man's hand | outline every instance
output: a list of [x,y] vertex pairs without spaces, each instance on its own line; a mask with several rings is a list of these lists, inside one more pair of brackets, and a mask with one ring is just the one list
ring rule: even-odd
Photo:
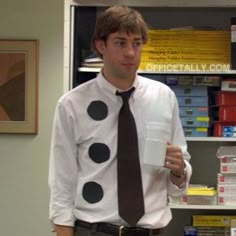
[[186,178],[186,176],[184,176],[185,163],[184,161],[182,152],[180,148],[176,146],[174,146],[168,143],[166,152],[165,167],[169,169],[170,169],[171,175],[171,179],[174,184],[178,186],[185,182]]
[[168,144],[167,147],[165,163],[165,167],[170,169],[175,175],[180,176],[184,174],[185,163],[184,161],[182,152],[180,148],[179,147]]
[[57,234],[57,236],[73,236],[74,234],[74,227],[64,226],[59,225],[55,225],[55,229]]

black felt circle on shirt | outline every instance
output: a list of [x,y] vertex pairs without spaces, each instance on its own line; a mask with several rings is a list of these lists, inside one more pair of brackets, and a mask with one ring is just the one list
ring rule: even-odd
[[100,201],[103,197],[104,195],[102,187],[98,183],[94,182],[88,182],[84,184],[82,192],[83,198],[89,203],[96,203]]
[[87,111],[90,117],[95,120],[99,121],[105,119],[107,117],[108,113],[108,108],[106,104],[102,101],[96,100],[98,101],[92,101],[89,105],[87,109]]
[[89,148],[88,153],[89,151],[89,156],[93,161],[97,163],[101,163],[107,161],[110,157],[110,150],[108,146],[106,144],[102,143],[93,143]]

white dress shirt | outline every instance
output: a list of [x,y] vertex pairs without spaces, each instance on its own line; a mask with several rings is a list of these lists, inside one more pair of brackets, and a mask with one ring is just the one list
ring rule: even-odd
[[[73,89],[60,98],[56,108],[53,129],[50,158],[49,179],[49,184],[51,192],[50,207],[50,219],[55,224],[70,226],[74,226],[74,220],[79,219],[89,222],[104,222],[122,225],[127,225],[120,217],[118,213],[117,188],[117,162],[116,158],[117,148],[117,130],[118,114],[122,104],[121,96],[116,96],[117,89],[104,78],[101,72],[96,78]],[[169,87],[162,83],[142,77],[137,75],[133,85],[135,89],[130,98],[129,102],[131,110],[135,118],[137,128],[145,207],[145,214],[138,223],[139,226],[147,228],[161,228],[166,226],[172,218],[170,207],[168,205],[168,196],[180,197],[186,189],[187,185],[182,188],[178,188],[170,181],[170,170],[164,167],[144,164],[145,152],[145,143],[145,139],[160,139],[180,147],[187,167],[187,183],[189,180],[192,170],[189,162],[190,156],[188,152],[179,116],[178,104],[174,93]],[[160,158],[157,153],[151,153],[156,158]]]

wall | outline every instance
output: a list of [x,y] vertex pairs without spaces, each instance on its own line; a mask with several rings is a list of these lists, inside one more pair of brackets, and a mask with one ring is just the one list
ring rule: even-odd
[[39,130],[37,135],[7,134],[0,134],[0,235],[7,236],[44,236],[55,235],[50,232],[50,227],[48,219],[48,204],[49,194],[47,182],[48,172],[48,163],[50,139],[53,115],[56,102],[63,92],[63,18],[64,0],[42,0],[38,1],[26,0],[12,0],[10,1],[0,0],[0,39],[40,39],[39,74],[39,100],[38,98],[39,112],[38,118],[39,124]]

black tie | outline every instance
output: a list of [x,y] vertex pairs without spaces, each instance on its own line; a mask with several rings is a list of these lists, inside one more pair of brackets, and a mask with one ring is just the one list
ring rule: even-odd
[[139,220],[144,214],[144,204],[142,184],[140,165],[139,159],[138,144],[137,133],[135,121],[129,106],[129,99],[131,95],[135,88],[133,86],[129,91],[123,92],[116,92],[116,95],[121,96],[123,100],[123,104],[120,110],[118,120],[118,137],[117,160],[118,182],[118,203],[119,215],[131,226],[135,226]]

